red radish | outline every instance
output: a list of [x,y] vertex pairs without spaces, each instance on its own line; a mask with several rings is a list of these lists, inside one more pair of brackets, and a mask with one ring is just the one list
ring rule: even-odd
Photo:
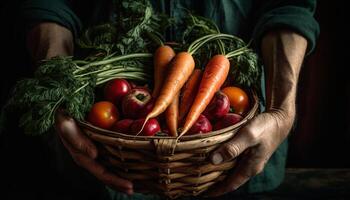
[[218,130],[228,127],[237,123],[241,121],[243,118],[242,116],[234,113],[230,113],[226,115],[222,118],[215,124],[214,125],[214,130]]
[[120,105],[123,98],[131,89],[131,87],[127,80],[121,79],[115,79],[110,81],[106,84],[106,85],[104,89],[104,95],[106,100],[112,102],[110,103],[114,103],[116,105]]
[[[156,119],[152,118],[147,121],[140,135],[147,136],[153,136],[157,133],[161,131],[160,125]],[[131,126],[131,133],[136,135],[137,134],[139,133],[145,121],[145,119],[138,119],[133,122]]]
[[134,120],[130,119],[124,119],[119,121],[118,121],[112,126],[111,130],[121,133],[128,134],[131,132],[131,124],[132,124]]
[[212,131],[212,126],[210,122],[205,116],[201,114],[198,118],[194,124],[188,132],[188,134],[192,134],[205,133]]
[[152,110],[154,106],[154,100],[152,97],[151,100],[142,108],[140,110],[137,116],[137,118],[145,118]]
[[226,94],[223,93],[219,91],[217,92],[216,92],[214,97],[209,104],[203,113],[210,121],[216,121],[224,116],[229,112],[230,108],[230,103],[229,99]]

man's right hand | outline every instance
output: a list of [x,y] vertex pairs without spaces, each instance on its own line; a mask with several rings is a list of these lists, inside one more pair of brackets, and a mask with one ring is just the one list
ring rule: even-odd
[[[63,144],[71,155],[76,164],[85,169],[105,184],[116,190],[129,194],[133,194],[133,186],[131,182],[121,178],[111,173],[103,166],[96,161],[98,152],[96,147],[90,139],[83,134],[74,120],[68,116],[66,116],[62,110],[56,112],[55,129]],[[27,47],[32,57],[35,62],[44,59],[48,59],[57,56],[67,56],[73,54],[73,36],[70,30],[55,23],[45,22],[46,23],[41,23],[33,27],[29,32],[27,36]]]
[[133,186],[131,182],[127,180],[121,178],[111,173],[103,166],[96,161],[97,156],[98,152],[96,147],[89,138],[84,135],[74,120],[63,113],[63,111],[57,111],[56,118],[55,127],[56,131],[60,137],[62,142],[71,155],[74,161],[81,167],[87,170],[101,181],[112,188],[125,193],[129,194],[133,194]]

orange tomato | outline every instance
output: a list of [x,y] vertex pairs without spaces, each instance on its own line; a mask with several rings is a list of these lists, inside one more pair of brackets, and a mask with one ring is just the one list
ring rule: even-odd
[[94,104],[90,111],[89,115],[88,116],[88,121],[92,124],[98,127],[105,129],[110,129],[113,125],[119,118],[119,114],[117,108],[110,102],[106,101],[102,101]]
[[246,113],[248,111],[249,107],[249,98],[245,91],[237,87],[229,86],[231,87],[226,87],[222,89],[222,92],[226,94],[228,97],[230,102],[230,106],[233,108],[234,112],[234,113],[242,115]]

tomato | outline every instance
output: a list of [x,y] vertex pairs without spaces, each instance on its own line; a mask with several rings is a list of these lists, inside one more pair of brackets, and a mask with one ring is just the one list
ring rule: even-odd
[[234,112],[235,113],[241,115],[245,114],[248,111],[249,107],[249,98],[245,91],[237,87],[236,87],[230,86],[232,87],[226,87],[221,91],[224,93],[228,96],[230,102],[230,106],[233,108]]
[[106,85],[104,89],[104,95],[106,100],[111,102],[118,106],[121,102],[123,98],[131,89],[129,82],[123,79],[115,79],[110,81],[106,84]]
[[90,111],[89,115],[88,116],[88,121],[92,124],[98,127],[105,129],[110,129],[113,125],[119,118],[119,114],[117,108],[110,102],[106,101],[102,101],[94,104]]

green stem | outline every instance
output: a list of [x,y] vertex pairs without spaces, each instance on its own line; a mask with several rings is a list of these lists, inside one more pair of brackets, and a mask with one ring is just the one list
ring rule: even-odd
[[141,72],[145,72],[145,70],[139,68],[137,69],[131,69],[133,70],[129,69],[117,69],[111,70],[104,72],[102,72],[96,75],[98,76],[96,77],[100,77],[113,75],[121,73],[128,73]]
[[150,53],[134,53],[136,54],[131,54],[119,56],[113,57],[109,59],[105,60],[92,62],[83,66],[82,65],[83,70],[84,70],[92,66],[104,65],[112,63],[118,61],[134,58],[151,58],[153,55]]
[[144,73],[131,74],[123,73],[119,73],[117,77],[117,75],[113,76],[108,76],[101,78],[98,79],[96,83],[96,85],[100,85],[104,83],[114,79],[117,78],[122,78],[134,80],[146,81],[150,79],[149,75]]
[[115,68],[121,67],[125,67],[121,65],[114,66],[107,64],[109,65],[104,66],[102,69],[94,71],[89,71],[91,72],[84,73],[77,75],[74,76],[77,77],[82,77],[93,74],[99,73],[105,71],[111,70],[112,67],[117,67]]
[[242,48],[236,49],[235,51],[229,52],[228,54],[224,55],[229,59],[236,56],[243,54],[243,53],[251,51],[252,50],[248,49],[245,45],[245,47],[240,47]]
[[232,40],[237,40],[240,42],[244,43],[244,41],[237,37],[233,35],[225,34],[219,33],[221,34],[212,34],[204,36],[198,39],[191,43],[191,45],[189,46],[187,51],[192,55],[193,54],[200,48],[205,44],[210,41],[215,40],[221,39]]

